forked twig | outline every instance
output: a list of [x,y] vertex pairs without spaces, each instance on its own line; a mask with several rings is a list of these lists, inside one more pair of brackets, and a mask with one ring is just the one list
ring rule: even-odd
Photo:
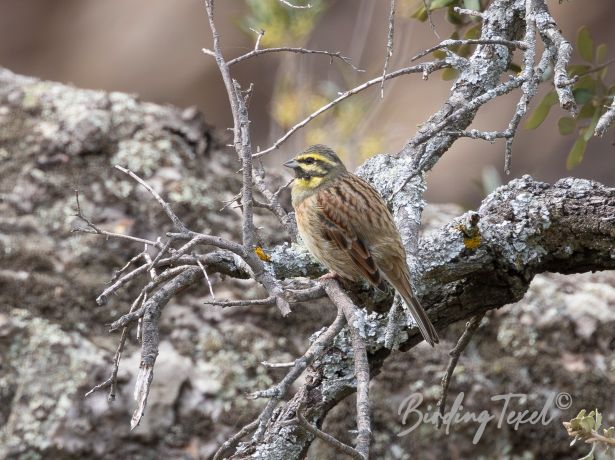
[[458,362],[459,358],[469,343],[473,335],[480,325],[485,313],[482,313],[471,318],[466,324],[466,328],[453,349],[449,352],[450,358],[447,368],[441,382],[442,390],[441,396],[437,404],[439,416],[437,423],[437,428],[441,427],[451,378]]
[[350,446],[340,441],[333,436],[324,432],[308,422],[302,412],[305,404],[301,403],[297,409],[296,413],[300,426],[316,436],[340,452],[358,460],[366,460],[367,458],[358,451]]

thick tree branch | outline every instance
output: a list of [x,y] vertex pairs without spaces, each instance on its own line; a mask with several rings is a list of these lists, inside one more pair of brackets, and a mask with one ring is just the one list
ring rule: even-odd
[[[426,307],[436,328],[441,329],[452,323],[472,317],[521,299],[535,274],[546,272],[571,273],[615,268],[612,244],[615,236],[615,190],[590,181],[578,179],[564,179],[553,185],[537,182],[527,175],[498,189],[485,199],[478,212],[477,232],[466,232],[467,222],[477,220],[463,217],[421,241],[419,247],[420,261],[417,265],[417,293]],[[335,404],[355,390],[353,382],[332,377],[345,373],[353,361],[351,341],[347,332],[342,332],[335,341],[335,351],[313,365],[307,380],[319,383],[310,386],[311,418],[318,424]],[[370,314],[364,322],[365,337],[372,338],[368,343],[371,378],[378,373],[383,362],[390,352],[384,345],[387,321],[384,315]],[[268,436],[258,443],[259,449],[284,448],[287,458],[301,458],[299,454],[311,440],[294,436],[292,430],[284,428],[283,419],[277,418],[267,429]],[[301,262],[303,257],[300,251],[292,261],[293,250],[282,247],[284,258],[299,271],[285,272],[289,276],[316,272]],[[401,332],[400,349],[405,352],[420,342],[421,338],[413,323]],[[297,406],[305,396],[305,389],[300,389],[282,412]],[[250,444],[242,446],[242,452],[250,451]]]

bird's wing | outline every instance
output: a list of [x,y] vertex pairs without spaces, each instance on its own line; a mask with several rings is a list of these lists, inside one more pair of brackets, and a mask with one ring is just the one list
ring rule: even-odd
[[372,284],[377,287],[381,286],[382,280],[380,272],[365,241],[359,237],[348,216],[357,211],[345,197],[338,191],[325,190],[318,192],[317,201],[321,216],[323,237],[348,255],[360,273]]

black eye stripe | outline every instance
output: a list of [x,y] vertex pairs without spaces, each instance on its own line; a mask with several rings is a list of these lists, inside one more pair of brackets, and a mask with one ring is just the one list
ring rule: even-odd
[[308,158],[303,158],[299,160],[298,161],[305,164],[313,164],[315,163],[315,159],[312,157],[306,157]]

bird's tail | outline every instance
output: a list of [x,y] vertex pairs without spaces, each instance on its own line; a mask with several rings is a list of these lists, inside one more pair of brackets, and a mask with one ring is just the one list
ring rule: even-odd
[[439,343],[439,337],[433,325],[429,319],[425,311],[412,291],[409,280],[404,280],[406,283],[401,283],[402,285],[397,287],[397,289],[407,305],[413,318],[417,324],[420,331],[426,342],[430,344],[432,347],[437,343]]

